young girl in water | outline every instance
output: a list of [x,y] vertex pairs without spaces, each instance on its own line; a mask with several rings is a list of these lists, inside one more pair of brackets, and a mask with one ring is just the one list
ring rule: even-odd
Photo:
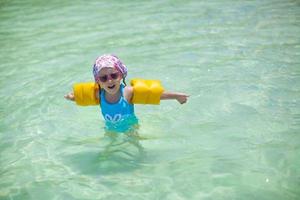
[[[99,99],[102,114],[106,122],[106,129],[112,131],[125,132],[138,123],[138,120],[135,115],[134,110],[134,106],[132,102],[133,92],[133,87],[126,85],[125,80],[127,73],[127,68],[117,56],[108,54],[106,54],[97,58],[94,64],[93,69],[93,73],[95,81],[99,86],[100,90],[96,92],[96,98]],[[160,97],[161,100],[169,99],[173,99],[177,100],[180,104],[186,103],[188,96],[187,94],[174,92],[163,92]],[[73,91],[65,96],[66,99],[74,101],[75,97]]]

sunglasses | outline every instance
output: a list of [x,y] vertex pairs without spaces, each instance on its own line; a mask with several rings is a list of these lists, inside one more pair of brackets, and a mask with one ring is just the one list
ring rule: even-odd
[[99,77],[100,81],[104,83],[105,82],[109,80],[109,78],[113,79],[114,80],[118,79],[120,75],[120,73],[119,72],[115,72],[117,73],[113,73],[108,75],[101,76]]

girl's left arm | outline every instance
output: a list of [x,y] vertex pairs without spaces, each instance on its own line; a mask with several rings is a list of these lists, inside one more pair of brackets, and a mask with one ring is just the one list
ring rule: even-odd
[[190,95],[188,95],[184,93],[172,92],[164,91],[161,96],[160,99],[163,100],[173,99],[177,100],[180,104],[182,104],[186,103],[189,96]]
[[[172,92],[165,91],[161,94],[160,99],[163,100],[168,100],[173,99],[177,100],[180,104],[183,104],[187,102],[187,98],[190,96],[184,93]],[[124,96],[128,102],[132,103],[133,91],[133,87],[129,86],[126,86],[124,92]]]
[[124,96],[127,101],[127,102],[132,103],[133,91],[133,87],[131,86],[126,86],[124,89]]

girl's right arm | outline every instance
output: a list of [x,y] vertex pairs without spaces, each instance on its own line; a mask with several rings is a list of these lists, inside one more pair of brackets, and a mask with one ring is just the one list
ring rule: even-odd
[[73,92],[71,92],[66,95],[64,95],[64,98],[68,100],[75,101],[75,97]]
[[[64,98],[68,100],[75,101],[75,97],[73,92],[70,92],[66,95],[64,95]],[[96,94],[96,98],[99,99],[99,90],[97,90]]]

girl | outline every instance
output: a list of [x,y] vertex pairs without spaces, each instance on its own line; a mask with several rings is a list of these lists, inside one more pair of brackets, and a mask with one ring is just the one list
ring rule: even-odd
[[[138,121],[135,115],[134,110],[134,106],[131,101],[133,96],[133,87],[127,86],[125,82],[125,78],[127,75],[127,68],[117,56],[109,54],[105,54],[97,58],[94,64],[93,69],[93,73],[95,81],[100,86],[101,90],[98,91],[96,96],[99,100],[102,114],[106,122],[106,129],[111,131],[126,132],[136,125],[137,125]],[[171,92],[163,92],[160,98],[161,100],[170,99],[174,99],[182,104],[187,102],[188,95],[183,93]],[[74,101],[75,99],[74,95],[72,92],[64,96],[66,99]]]

